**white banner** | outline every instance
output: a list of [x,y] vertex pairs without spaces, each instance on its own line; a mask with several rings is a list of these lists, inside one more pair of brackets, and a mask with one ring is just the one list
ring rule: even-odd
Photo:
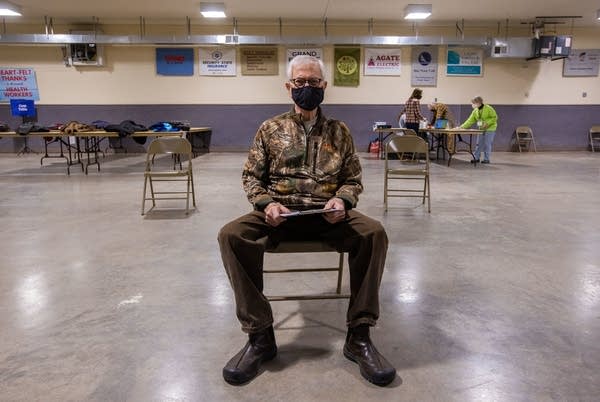
[[35,71],[33,68],[25,67],[0,67],[0,101],[8,101],[11,99],[32,99],[36,101],[40,100]]
[[286,52],[287,62],[289,63],[295,56],[302,55],[307,55],[315,57],[321,60],[323,59],[322,48],[296,48],[292,49],[287,49]]
[[435,46],[420,46],[411,48],[411,87],[437,86],[438,62],[438,48]]
[[200,75],[215,76],[236,76],[236,48],[225,47],[223,48],[199,48],[199,55]]
[[564,59],[563,70],[563,76],[567,77],[580,76],[599,76],[600,58],[600,49],[571,49],[569,57]]
[[323,60],[323,52],[322,48],[293,48],[291,49],[286,49],[286,71],[289,64],[291,60],[295,57],[299,55],[307,55],[315,57],[318,59]]
[[401,48],[364,48],[364,75],[401,76]]

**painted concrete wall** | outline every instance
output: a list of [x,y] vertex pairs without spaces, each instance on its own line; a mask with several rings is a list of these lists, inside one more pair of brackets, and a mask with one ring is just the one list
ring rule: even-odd
[[[56,47],[16,47],[0,46],[0,67],[30,67],[35,69],[41,98],[39,103],[55,105],[66,104],[259,104],[286,103],[288,98],[283,86],[286,80],[285,47],[279,47],[279,76],[242,76],[238,58],[238,75],[234,77],[213,77],[199,76],[197,69],[193,77],[165,77],[156,74],[154,47],[106,47],[105,52],[106,65],[102,67],[65,67],[62,61],[62,51]],[[439,47],[438,85],[434,88],[425,88],[423,102],[436,98],[450,104],[468,103],[473,96],[480,95],[493,104],[600,104],[600,77],[562,77],[563,61],[508,59],[485,59],[483,77],[450,77],[445,75],[446,54],[445,47]],[[332,71],[333,47],[324,47],[324,56],[329,84],[325,102],[333,104],[401,104],[410,94],[410,47],[404,47],[402,51],[402,72],[400,76],[361,76],[359,87],[333,87]],[[594,47],[600,48],[600,34]]]

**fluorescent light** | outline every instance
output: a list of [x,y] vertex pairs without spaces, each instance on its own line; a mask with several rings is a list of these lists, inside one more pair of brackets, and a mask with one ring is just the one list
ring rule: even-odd
[[203,17],[208,18],[226,18],[225,7],[224,3],[200,3],[200,11]]
[[432,4],[408,4],[404,10],[404,19],[419,20],[428,18],[432,12]]
[[598,9],[597,12],[597,19],[600,20],[600,9]]
[[226,16],[227,15],[223,12],[216,11],[214,12],[202,12],[203,17],[208,18],[225,18]]
[[22,11],[21,7],[17,5],[7,1],[0,1],[0,16],[22,16]]

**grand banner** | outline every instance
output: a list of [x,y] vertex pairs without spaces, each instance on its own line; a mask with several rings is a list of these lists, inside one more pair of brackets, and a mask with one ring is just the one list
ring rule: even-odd
[[312,56],[318,59],[323,60],[323,52],[322,48],[314,47],[316,48],[292,48],[286,49],[286,70],[289,65],[290,61],[295,57],[301,55],[305,55]]

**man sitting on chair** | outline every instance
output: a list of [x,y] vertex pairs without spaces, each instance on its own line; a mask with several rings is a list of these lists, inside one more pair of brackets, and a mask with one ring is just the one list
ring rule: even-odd
[[[379,315],[378,293],[384,267],[388,241],[385,231],[380,223],[354,210],[362,190],[360,162],[348,127],[342,122],[326,118],[320,108],[327,83],[324,79],[323,62],[311,56],[297,56],[289,64],[286,88],[295,104],[291,111],[265,121],[258,130],[243,169],[242,181],[249,200],[254,207],[253,211],[225,225],[218,236],[222,259],[235,295],[237,316],[244,332],[249,334],[249,341],[223,368],[224,379],[230,384],[243,384],[256,377],[263,362],[273,359],[277,352],[273,328],[273,317],[270,305],[263,292],[263,259],[266,246],[275,245],[282,239],[317,239],[349,254],[350,285],[351,293],[346,319],[348,331],[343,352],[346,357],[359,365],[361,374],[368,380],[378,385],[386,385],[393,381],[396,371],[376,349],[369,338],[369,327],[375,325]],[[316,209],[334,209],[326,213],[285,218],[281,215],[294,210]]]

